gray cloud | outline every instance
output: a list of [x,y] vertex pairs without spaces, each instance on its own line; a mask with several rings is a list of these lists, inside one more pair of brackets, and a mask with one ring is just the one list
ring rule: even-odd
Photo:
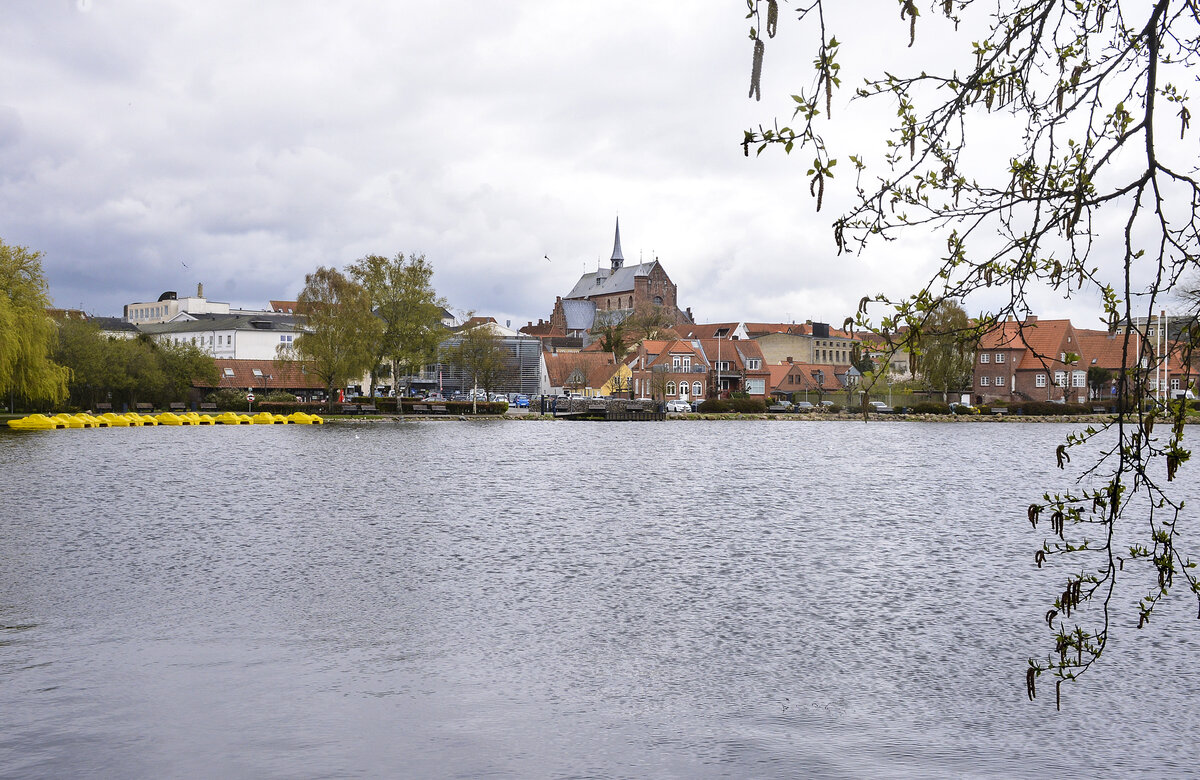
[[367,253],[423,253],[434,263],[436,286],[454,307],[521,322],[545,316],[582,271],[609,257],[614,216],[620,213],[627,259],[658,256],[681,288],[681,303],[706,319],[841,319],[864,293],[912,286],[912,268],[929,264],[921,246],[858,259],[834,257],[827,210],[816,215],[802,175],[805,161],[776,154],[746,160],[739,145],[742,130],[787,108],[788,81],[803,79],[808,65],[799,39],[782,36],[771,49],[765,93],[784,102],[746,100],[749,56],[744,19],[736,4],[554,3],[361,3],[344,6],[311,0],[172,2],[13,0],[0,30],[0,238],[42,250],[55,302],[104,314],[120,313],[122,304],[204,284],[209,297],[249,306],[295,295],[317,265],[343,265]]

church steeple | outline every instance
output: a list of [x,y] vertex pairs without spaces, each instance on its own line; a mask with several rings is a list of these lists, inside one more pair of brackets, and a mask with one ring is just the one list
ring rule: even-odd
[[611,259],[611,268],[613,272],[620,269],[623,266],[624,260],[621,247],[619,227],[619,216],[616,221],[615,239],[613,253]]

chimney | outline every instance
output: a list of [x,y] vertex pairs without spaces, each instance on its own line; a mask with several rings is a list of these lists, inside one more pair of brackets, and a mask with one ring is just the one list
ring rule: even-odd
[[792,356],[788,356],[785,361],[789,364],[793,364],[793,358]]
[[203,284],[198,282],[197,289],[197,298],[204,298],[203,288]]

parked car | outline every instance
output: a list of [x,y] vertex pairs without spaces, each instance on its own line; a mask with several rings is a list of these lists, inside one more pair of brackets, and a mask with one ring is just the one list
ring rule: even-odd
[[666,407],[666,411],[670,413],[687,413],[692,411],[691,405],[687,401],[676,399],[667,401]]
[[447,400],[441,393],[436,392],[432,392],[423,397],[425,401],[435,402],[443,402]]
[[966,404],[957,402],[953,402],[947,405],[951,413],[960,415],[969,414],[977,415],[980,414],[980,410],[976,407]]
[[880,401],[872,401],[868,403],[874,412],[881,413],[892,413],[894,410],[884,402]]
[[787,412],[793,410],[793,405],[786,401],[777,401],[768,406],[768,412]]
[[530,399],[526,396],[522,394],[517,394],[514,400],[514,403],[517,408],[528,408],[530,405]]
[[813,403],[806,401],[798,401],[793,404],[793,410],[800,413],[813,411],[817,408]]

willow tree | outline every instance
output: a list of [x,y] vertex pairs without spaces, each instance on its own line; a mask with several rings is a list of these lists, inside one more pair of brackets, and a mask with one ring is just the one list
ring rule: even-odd
[[[840,30],[832,14],[847,10],[825,0],[804,0],[793,8],[802,34],[811,35],[812,72],[791,100],[792,120],[747,130],[741,142],[746,154],[777,144],[810,160],[805,179],[818,211],[832,188],[851,178],[850,205],[832,220],[832,241],[839,252],[858,253],[873,241],[896,239],[910,232],[936,236],[945,248],[935,271],[915,293],[898,297],[880,293],[864,297],[850,324],[917,346],[939,301],[993,288],[1004,301],[978,323],[979,332],[1010,316],[1019,321],[1033,309],[1028,294],[1048,288],[1068,297],[1096,297],[1111,327],[1150,320],[1200,257],[1200,197],[1188,89],[1200,60],[1200,8],[1194,0],[941,0],[918,7],[916,0],[858,2]],[[1104,652],[1113,620],[1145,627],[1162,601],[1180,584],[1200,598],[1192,562],[1178,542],[1184,507],[1166,484],[1178,478],[1191,453],[1184,445],[1184,405],[1154,405],[1155,366],[1140,363],[1135,327],[1124,327],[1120,412],[1112,422],[1069,437],[1056,451],[1060,467],[1085,444],[1097,459],[1088,470],[1093,484],[1035,500],[1027,511],[1031,524],[1049,519],[1050,531],[1034,554],[1057,581],[1045,620],[1052,650],[1029,661],[1024,680],[1032,699],[1040,675],[1052,674],[1057,688],[1091,668]],[[865,18],[894,19],[894,37],[911,48],[909,72],[879,69],[855,87],[848,111],[855,120],[854,112],[881,101],[892,120],[874,129],[877,148],[838,148],[831,114],[843,87],[840,33],[860,32]],[[777,0],[747,0],[752,40],[751,96],[761,97],[761,74],[781,13]],[[1117,578],[1137,578],[1138,601],[1114,603]],[[1137,542],[1118,548],[1117,533],[1136,535]],[[1185,338],[1185,362],[1200,333]]]
[[335,388],[346,385],[363,377],[374,365],[374,347],[381,335],[381,323],[372,313],[370,297],[364,287],[333,268],[320,267],[313,273],[306,275],[305,286],[297,299],[297,313],[305,318],[303,329],[289,347],[280,347],[280,358],[298,360],[324,383],[332,403]]
[[53,361],[52,356],[57,343],[56,325],[47,312],[51,304],[40,260],[42,254],[20,246],[10,246],[0,240],[0,395],[11,400],[15,397],[34,402],[57,402],[66,397],[69,371]]

